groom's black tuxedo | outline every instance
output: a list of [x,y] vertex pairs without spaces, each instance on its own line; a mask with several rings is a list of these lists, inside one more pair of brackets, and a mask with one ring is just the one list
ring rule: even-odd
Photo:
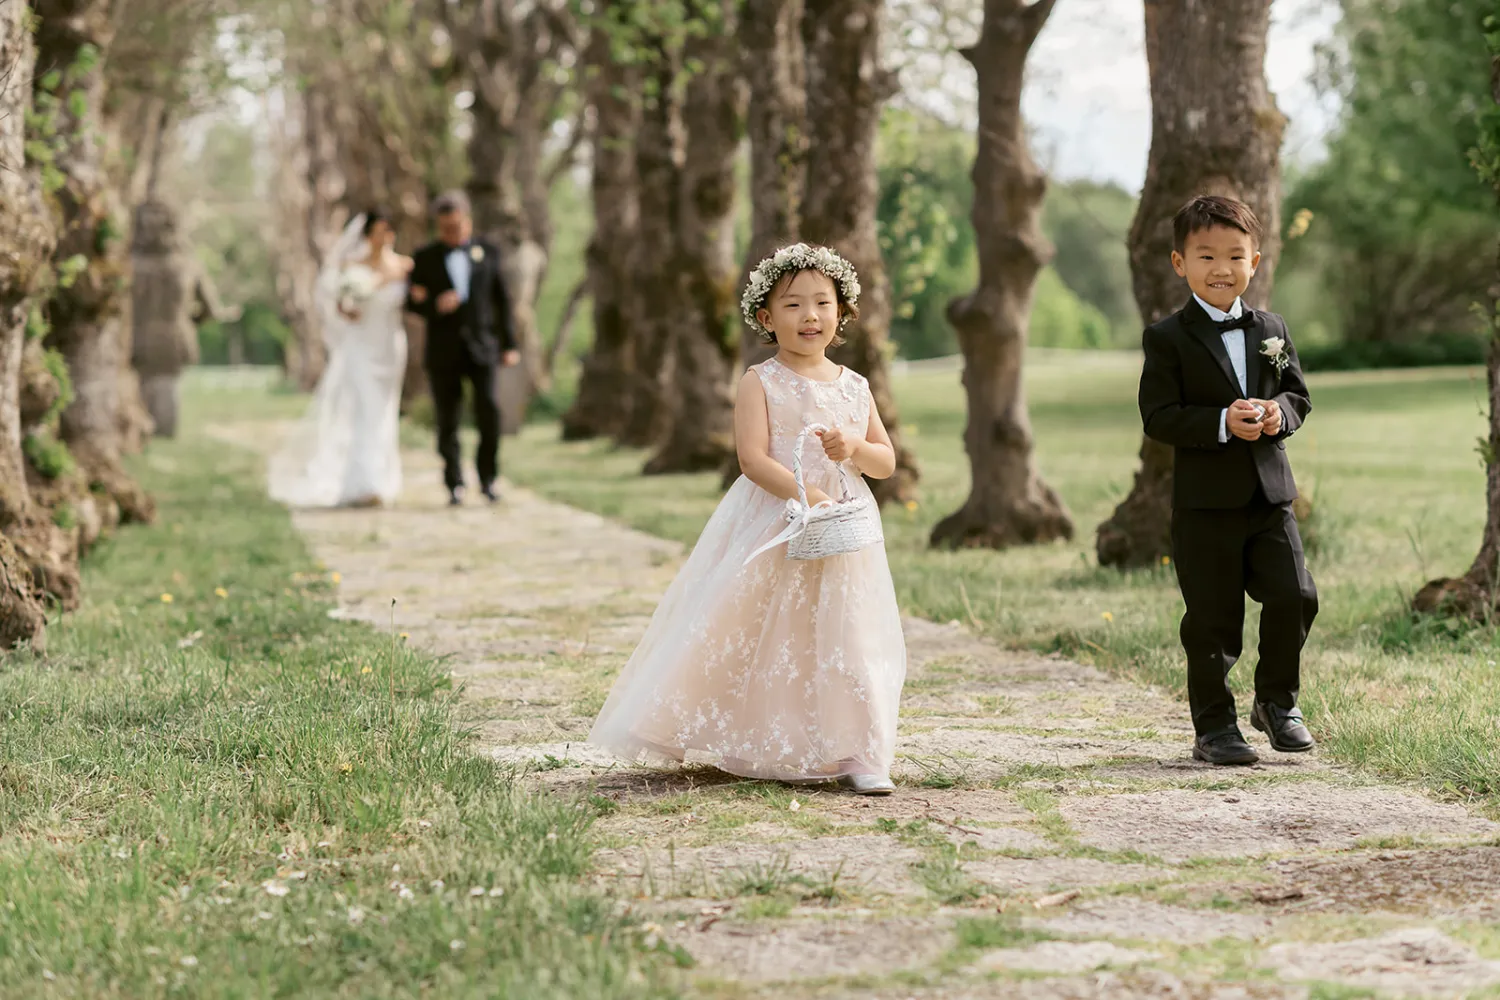
[[[427,291],[422,302],[409,298],[405,307],[426,320],[424,364],[428,374],[438,426],[438,449],[444,460],[445,484],[451,489],[463,484],[458,433],[464,380],[471,383],[475,417],[480,437],[476,465],[481,487],[490,487],[498,474],[500,420],[495,373],[504,353],[516,349],[511,303],[499,267],[499,253],[492,244],[478,239],[457,248],[436,241],[416,251],[410,283]],[[454,312],[442,314],[436,304],[442,294],[455,289],[447,257],[456,250],[469,269],[468,296]]]
[[[1274,313],[1255,311],[1248,329],[1227,331],[1230,337],[1244,336],[1244,388],[1219,326],[1193,298],[1181,311],[1146,328],[1139,406],[1147,436],[1174,448],[1172,540],[1174,561],[1187,610],[1180,628],[1188,663],[1190,700],[1196,732],[1206,736],[1233,730],[1237,718],[1226,676],[1242,652],[1245,593],[1263,605],[1255,686],[1257,698],[1289,708],[1295,705],[1299,684],[1301,651],[1317,609],[1317,592],[1304,563],[1302,544],[1290,502],[1298,497],[1284,440],[1300,427],[1312,405],[1284,320]],[[1247,442],[1229,435],[1226,443],[1220,440],[1222,414],[1234,401],[1247,398],[1275,400],[1284,418],[1280,434]],[[1289,362],[1281,373],[1260,351],[1267,338],[1282,338]]]

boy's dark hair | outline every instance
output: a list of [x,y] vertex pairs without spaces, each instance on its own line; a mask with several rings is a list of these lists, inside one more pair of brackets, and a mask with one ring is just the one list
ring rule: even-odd
[[1179,253],[1183,253],[1189,236],[1193,233],[1203,231],[1219,225],[1241,231],[1251,238],[1253,248],[1259,250],[1263,230],[1259,221],[1248,205],[1235,198],[1205,195],[1193,198],[1177,212],[1173,222],[1174,236],[1174,249]]

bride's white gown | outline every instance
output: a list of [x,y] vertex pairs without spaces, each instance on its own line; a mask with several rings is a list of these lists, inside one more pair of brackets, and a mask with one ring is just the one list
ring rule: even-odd
[[[392,281],[378,288],[363,307],[358,322],[351,322],[329,307],[322,312],[328,362],[306,417],[270,463],[269,486],[272,498],[293,507],[333,507],[377,499],[389,505],[400,492],[402,480],[399,439],[399,405],[408,349],[401,315],[407,290],[405,281]],[[337,271],[319,281],[325,288],[337,279]]]

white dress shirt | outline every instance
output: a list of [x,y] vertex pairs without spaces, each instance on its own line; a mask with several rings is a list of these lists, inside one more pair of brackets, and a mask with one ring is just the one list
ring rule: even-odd
[[472,274],[472,265],[469,246],[460,246],[448,250],[444,258],[445,268],[455,291],[457,292],[461,302],[467,302],[469,298]]
[[[1242,397],[1248,397],[1246,331],[1240,327],[1222,332],[1221,337],[1240,386]],[[1243,305],[1238,296],[1228,312],[1218,309],[1205,301],[1195,293],[1194,297],[1200,306],[1216,323],[1239,318],[1243,315]],[[1221,411],[1219,430],[1219,443],[1228,443],[1227,408]]]

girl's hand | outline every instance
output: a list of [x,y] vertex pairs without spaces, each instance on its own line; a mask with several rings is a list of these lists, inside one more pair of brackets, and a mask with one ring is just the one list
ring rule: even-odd
[[834,463],[841,463],[853,458],[859,445],[864,444],[863,440],[846,437],[843,431],[836,428],[818,433],[826,455]]
[[808,499],[808,504],[810,507],[815,506],[822,502],[832,502],[832,498],[824,491],[815,487],[811,487],[807,489]]

